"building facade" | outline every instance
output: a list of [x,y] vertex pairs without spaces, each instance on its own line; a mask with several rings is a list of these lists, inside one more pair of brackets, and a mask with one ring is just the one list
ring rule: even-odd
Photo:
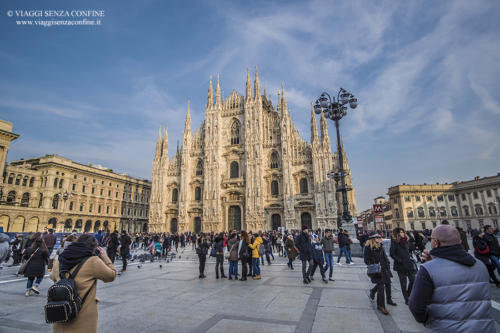
[[5,166],[0,191],[0,226],[7,232],[20,232],[43,231],[47,228],[52,228],[58,232],[70,232],[74,230],[81,232],[94,232],[100,230],[126,230],[130,232],[138,232],[147,230],[151,185],[149,181],[115,173],[109,169],[80,164],[68,159],[55,155],[47,155],[43,157],[16,161]]
[[[311,143],[306,142],[300,136],[290,117],[284,90],[278,91],[278,104],[275,108],[265,91],[261,94],[260,81],[256,70],[253,85],[247,72],[245,97],[234,91],[226,98],[222,98],[219,77],[214,91],[210,79],[204,122],[195,132],[191,131],[190,110],[188,106],[181,146],[171,159],[168,155],[168,135],[166,129],[162,139],[161,132],[158,137],[153,165],[150,224],[150,230],[159,232],[194,231],[223,231],[235,229],[254,230],[268,230],[280,227],[299,229],[302,223],[314,228],[336,227],[338,210],[334,181],[327,179],[327,174],[336,168],[336,158],[331,151],[326,119],[322,116],[320,120],[321,136],[318,130],[316,117],[311,109]],[[354,191],[351,191],[351,212],[355,211]]]
[[500,218],[500,172],[496,176],[486,177],[477,177],[472,180],[447,184],[399,185],[389,188],[388,192],[393,210],[393,227],[397,226],[414,230],[432,229],[446,220],[452,225],[460,227],[466,230],[481,228],[485,225],[491,225],[495,228],[499,227],[498,222]]

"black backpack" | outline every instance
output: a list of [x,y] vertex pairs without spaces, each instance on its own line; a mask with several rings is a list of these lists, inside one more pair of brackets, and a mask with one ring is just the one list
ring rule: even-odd
[[[82,266],[90,257],[84,258],[73,272],[65,271],[60,272],[61,279],[58,281],[48,289],[47,298],[47,303],[44,308],[45,310],[45,318],[47,323],[64,323],[69,322],[75,318],[80,310],[88,295],[96,283],[96,280],[86,293],[82,299],[80,299],[74,279]],[[67,279],[65,276],[66,272],[68,275]]]

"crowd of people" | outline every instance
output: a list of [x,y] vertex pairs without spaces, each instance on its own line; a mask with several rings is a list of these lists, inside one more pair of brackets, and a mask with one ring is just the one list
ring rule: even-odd
[[[39,287],[47,268],[51,271],[50,278],[55,282],[62,277],[61,272],[69,272],[85,258],[89,258],[75,280],[79,287],[79,294],[90,293],[91,300],[96,300],[96,281],[112,282],[117,273],[113,263],[118,256],[123,261],[122,272],[126,270],[131,250],[144,251],[158,258],[191,245],[199,259],[199,278],[204,280],[207,256],[215,257],[215,278],[244,281],[249,277],[256,281],[262,278],[261,265],[271,265],[275,254],[288,258],[287,267],[293,271],[296,258],[301,261],[302,283],[311,284],[318,269],[323,282],[336,281],[333,277],[334,264],[342,265],[341,258],[345,255],[345,264],[353,264],[351,253],[352,238],[346,230],[310,230],[306,225],[299,230],[292,230],[247,232],[234,230],[228,233],[168,233],[156,234],[144,233],[128,235],[126,231],[102,232],[79,235],[75,233],[64,236],[56,250],[57,238],[51,229],[43,233],[18,234],[10,243],[7,235],[0,233],[0,263],[12,254],[13,266],[20,266],[19,273],[27,277],[25,296],[40,293]],[[500,288],[500,282],[495,272],[500,275],[500,247],[492,226],[485,226],[482,231],[472,230],[473,257],[469,252],[467,236],[463,230],[451,226],[445,221],[431,231],[406,231],[401,228],[394,228],[391,233],[363,232],[357,234],[369,278],[374,285],[369,291],[369,297],[376,302],[378,311],[389,316],[386,304],[396,307],[391,290],[392,272],[397,273],[404,301],[418,322],[424,323],[428,331],[437,332],[443,331],[466,332],[479,331],[494,332],[495,328],[490,314],[491,302],[490,282]],[[84,303],[78,319],[71,322],[54,324],[54,331],[63,331],[68,328],[90,323],[91,331],[97,331],[97,307],[95,301]],[[389,257],[384,248],[383,237],[390,238]],[[334,259],[334,244],[339,244],[336,264]]]

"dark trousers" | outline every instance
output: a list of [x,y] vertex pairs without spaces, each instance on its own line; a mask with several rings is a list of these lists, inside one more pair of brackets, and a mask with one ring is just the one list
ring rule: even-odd
[[292,269],[293,269],[293,261],[289,258],[288,262],[288,266]]
[[490,265],[485,266],[487,267],[490,278],[495,284],[499,284],[500,283],[496,276],[495,275],[495,266],[490,264]]
[[220,268],[220,273],[223,278],[224,274],[224,270],[223,265],[224,259],[224,255],[222,254],[217,253],[216,256],[216,263],[215,267],[216,277],[219,277],[219,270]]
[[[406,303],[408,302],[409,294],[410,296],[411,292],[414,282],[415,278],[415,275],[412,271],[411,273],[401,272],[397,272],[399,279],[402,293]],[[409,283],[407,287],[407,284],[407,283],[409,279]]]
[[114,263],[116,256],[116,250],[110,249],[108,247],[107,254],[110,259],[112,263]]
[[204,274],[206,259],[206,257],[200,257],[199,260],[199,272],[200,276],[203,276]]
[[385,308],[384,289],[386,294],[387,301],[391,301],[392,300],[391,289],[391,284],[389,283],[385,284],[381,283],[377,283],[371,290],[372,293],[376,293],[377,295],[377,305]]
[[247,278],[248,270],[247,265],[247,261],[245,259],[241,259],[241,263],[242,269],[241,279],[246,280]]
[[317,267],[319,267],[322,278],[325,279],[325,273],[326,271],[324,265],[323,267],[323,263],[319,263],[315,261],[313,263],[312,269],[310,271],[310,276],[311,278],[314,274]]
[[[302,274],[304,279],[310,276],[311,271],[313,263],[313,260],[311,259],[307,260],[301,260],[302,262]],[[307,269],[307,264],[309,264],[309,266]]]
[[253,274],[253,266],[252,259],[253,258],[249,257],[246,262],[248,266],[248,272],[247,276],[248,275],[252,276]]
[[123,265],[122,267],[122,271],[125,271],[127,266],[127,258],[128,252],[121,252],[120,255],[122,259]]

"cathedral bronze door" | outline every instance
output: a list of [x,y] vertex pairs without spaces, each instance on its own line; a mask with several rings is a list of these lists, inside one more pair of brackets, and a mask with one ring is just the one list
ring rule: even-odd
[[307,226],[310,231],[312,228],[312,222],[311,215],[307,212],[305,212],[301,214],[301,224]]
[[176,218],[172,218],[174,219],[171,219],[170,232],[172,233],[176,233],[178,230],[178,222]]
[[198,234],[199,233],[201,232],[201,218],[199,217],[195,217],[194,220],[194,233]]
[[237,230],[241,230],[241,210],[239,206],[231,206],[229,207],[228,220],[228,231]]
[[279,227],[281,227],[281,216],[278,214],[273,214],[271,217],[272,230],[278,230]]

